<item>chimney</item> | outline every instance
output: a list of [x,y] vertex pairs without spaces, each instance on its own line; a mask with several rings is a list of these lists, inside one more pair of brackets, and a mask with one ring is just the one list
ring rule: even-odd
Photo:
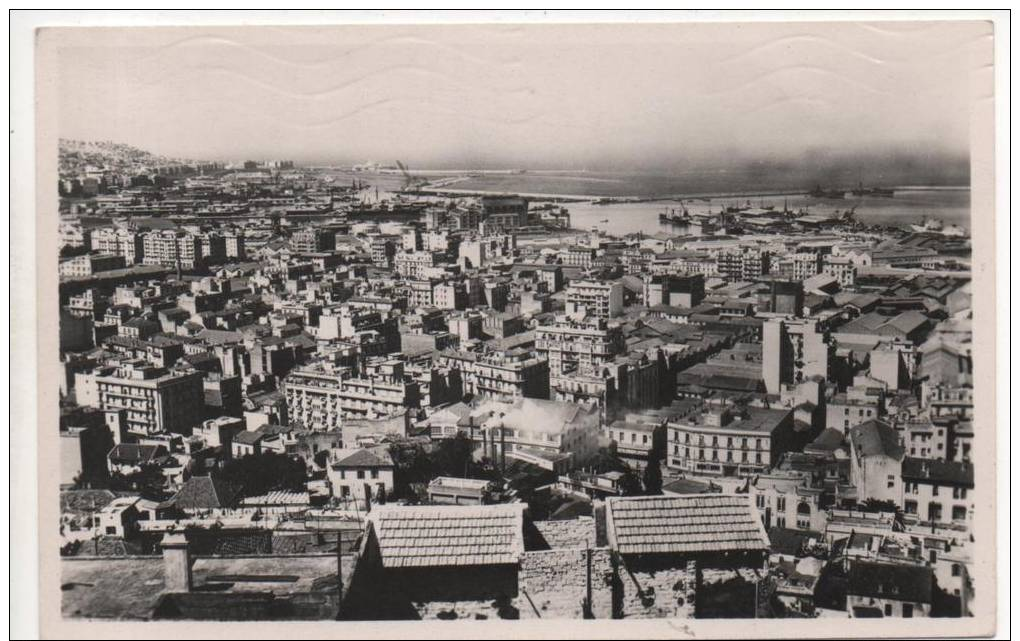
[[606,506],[604,500],[595,500],[593,503],[593,513],[595,524],[596,538],[595,543],[596,547],[603,547],[608,545],[608,537],[606,513]]
[[165,533],[161,544],[163,552],[165,581],[166,591],[173,593],[190,592],[192,588],[192,580],[191,557],[189,546],[186,536],[182,533]]

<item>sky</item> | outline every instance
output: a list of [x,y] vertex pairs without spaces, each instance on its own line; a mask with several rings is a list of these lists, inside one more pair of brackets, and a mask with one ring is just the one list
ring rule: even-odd
[[836,156],[967,158],[970,104],[991,80],[991,25],[984,23],[886,22],[882,23],[789,23],[725,24],[370,26],[318,28],[291,27],[80,30],[59,50],[60,137],[123,142],[163,155],[205,160],[292,159],[302,163],[402,162],[417,168],[642,169],[664,166],[675,170],[740,162],[812,162]]

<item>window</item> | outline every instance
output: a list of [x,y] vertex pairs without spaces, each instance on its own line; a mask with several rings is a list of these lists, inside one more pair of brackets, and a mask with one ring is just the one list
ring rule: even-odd
[[951,570],[952,576],[956,577],[961,576],[961,565],[955,563],[951,565]]
[[917,502],[912,500],[908,500],[904,502],[904,511],[908,514],[917,514]]
[[374,479],[378,479],[379,477],[379,471],[375,469],[371,470],[371,478]]
[[785,500],[785,496],[779,496],[776,503],[778,511],[785,511],[786,509]]
[[961,521],[966,520],[967,516],[967,508],[962,506],[954,506],[952,510],[952,519],[955,521]]
[[115,526],[107,526],[106,529],[106,534],[112,535],[117,533],[115,532],[117,531]]
[[939,494],[939,487],[937,484],[933,484],[932,487],[932,496],[938,496]]
[[363,479],[365,478],[365,474],[364,470],[358,470],[357,473],[357,478],[359,479]]
[[892,605],[890,604],[885,604],[884,608],[884,612],[886,617],[891,617],[892,615]]
[[907,603],[903,603],[903,618],[912,618],[913,614],[913,604]]

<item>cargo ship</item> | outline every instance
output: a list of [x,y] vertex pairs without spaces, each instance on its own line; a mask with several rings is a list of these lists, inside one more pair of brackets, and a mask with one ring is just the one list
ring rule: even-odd
[[859,183],[857,188],[852,190],[853,195],[858,196],[867,196],[887,198],[892,198],[895,194],[895,190],[886,188],[874,187],[864,187],[863,183]]
[[820,185],[816,185],[814,189],[807,193],[809,196],[814,198],[835,199],[843,200],[846,196],[846,191],[834,189],[832,190],[824,190]]

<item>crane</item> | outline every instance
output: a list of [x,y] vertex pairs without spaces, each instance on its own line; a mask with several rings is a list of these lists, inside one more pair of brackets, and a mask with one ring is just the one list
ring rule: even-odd
[[400,170],[404,178],[404,183],[400,191],[407,191],[415,189],[421,185],[426,183],[427,181],[419,177],[412,175],[406,165],[397,159],[396,164]]

